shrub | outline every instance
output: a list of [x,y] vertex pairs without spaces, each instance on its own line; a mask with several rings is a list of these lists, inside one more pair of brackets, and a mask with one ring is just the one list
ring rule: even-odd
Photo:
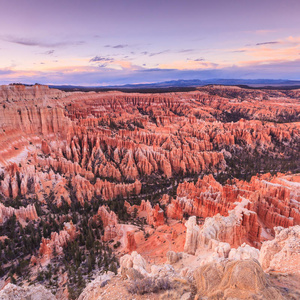
[[117,243],[113,245],[115,246],[113,246],[115,250],[116,249],[121,245],[121,242],[119,241],[117,242],[115,242]]
[[128,288],[128,292],[132,294],[137,294],[142,295],[148,293],[157,293],[163,290],[167,290],[171,289],[171,284],[168,278],[150,278],[148,277],[143,279],[139,279],[132,281]]

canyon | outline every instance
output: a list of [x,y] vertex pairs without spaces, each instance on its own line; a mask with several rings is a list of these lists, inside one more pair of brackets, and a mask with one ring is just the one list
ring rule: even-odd
[[[231,299],[239,294],[242,299],[297,299],[300,292],[293,284],[299,279],[300,241],[300,89],[255,89],[233,86],[205,86],[189,92],[152,93],[96,92],[66,92],[40,85],[27,86],[14,84],[0,87],[0,298],[9,299],[9,293],[23,296],[31,293],[29,287],[33,284],[38,292],[54,299],[109,299],[119,299],[117,285],[125,299],[134,299],[138,293],[140,299],[166,297],[173,299]],[[161,287],[158,292],[139,292],[139,287],[146,282]],[[215,274],[211,284],[209,277]]]

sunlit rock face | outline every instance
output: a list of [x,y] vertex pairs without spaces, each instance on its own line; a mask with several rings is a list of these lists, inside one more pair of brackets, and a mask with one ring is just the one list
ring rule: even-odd
[[14,215],[16,216],[17,220],[24,223],[24,222],[38,219],[36,209],[34,205],[29,205],[26,207],[22,207],[18,209],[15,209],[11,207],[5,207],[1,202],[0,204],[0,225],[2,225],[6,220]]
[[287,228],[279,227],[274,227],[275,233],[275,239],[263,243],[260,253],[259,260],[264,270],[271,271],[287,273],[294,273],[299,274],[300,270],[299,266],[300,262],[300,226],[299,225]]

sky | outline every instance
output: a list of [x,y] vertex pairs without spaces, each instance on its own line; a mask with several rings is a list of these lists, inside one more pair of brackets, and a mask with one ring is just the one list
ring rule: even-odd
[[0,0],[0,85],[15,82],[26,83],[88,85],[92,86],[158,82],[181,79],[211,79],[216,78],[233,79],[283,79],[300,80],[300,0],[159,0],[112,0],[108,1],[96,0]]

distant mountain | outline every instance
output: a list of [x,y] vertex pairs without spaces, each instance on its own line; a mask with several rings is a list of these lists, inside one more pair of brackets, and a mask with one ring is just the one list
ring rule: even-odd
[[128,88],[146,88],[153,87],[157,88],[162,87],[162,88],[173,87],[194,87],[208,85],[212,84],[225,85],[241,85],[256,86],[266,85],[270,86],[277,85],[284,85],[288,86],[293,85],[300,85],[300,81],[282,80],[258,79],[249,80],[245,79],[214,79],[200,80],[196,79],[194,80],[175,80],[155,83],[143,84],[130,84],[119,86],[111,86],[109,87]]
[[200,86],[211,85],[211,84],[218,85],[238,86],[253,87],[257,87],[261,88],[265,87],[280,88],[286,87],[287,88],[300,88],[300,81],[292,80],[288,80],[256,79],[213,79],[201,80],[195,79],[193,80],[176,80],[161,82],[153,83],[131,84],[122,85],[100,86],[80,86],[64,85],[60,86],[56,85],[50,86],[50,87],[68,91],[72,90],[74,91],[78,90],[83,91],[94,90],[98,91],[113,90],[121,90],[125,91],[130,90],[141,90],[145,89],[149,90],[156,89],[170,90],[185,89],[183,90],[193,89]]

